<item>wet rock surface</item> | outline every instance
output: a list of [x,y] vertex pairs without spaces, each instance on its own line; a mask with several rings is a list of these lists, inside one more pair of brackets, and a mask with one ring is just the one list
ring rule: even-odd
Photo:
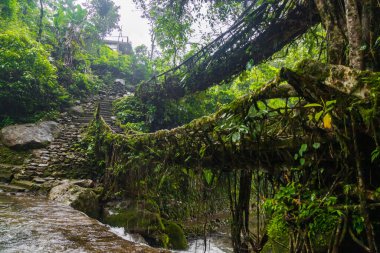
[[52,188],[49,194],[49,199],[53,200],[72,207],[76,209],[85,213],[91,217],[96,218],[99,216],[99,197],[94,190],[90,188],[82,187],[83,186],[89,186],[93,184],[91,180],[91,182],[85,182],[88,180],[65,180],[58,185]]
[[23,253],[28,252],[58,253],[63,252],[81,252],[85,253],[110,252],[120,253],[139,252],[143,253],[164,252],[164,250],[151,248],[125,240],[110,231],[109,227],[104,225],[69,206],[64,205],[60,203],[49,201],[42,197],[32,196],[24,194],[18,195],[8,195],[0,192],[0,252],[6,253],[17,252]]
[[[100,228],[96,227],[93,235],[91,230],[93,225],[100,225],[97,221],[90,219],[78,211],[82,211],[92,217],[98,217],[99,211],[99,196],[102,192],[102,187],[91,180],[92,169],[90,160],[85,153],[78,150],[76,145],[82,137],[83,130],[93,119],[95,109],[99,103],[101,115],[114,131],[122,131],[115,124],[115,119],[112,114],[112,101],[124,95],[117,90],[107,90],[85,100],[76,102],[76,110],[71,107],[67,112],[63,112],[54,124],[60,126],[58,133],[54,132],[53,137],[46,146],[35,146],[30,155],[26,156],[23,164],[0,164],[0,252],[158,252],[162,250],[151,249],[147,247],[134,247],[133,243],[123,240],[108,233],[106,227]],[[36,192],[47,194],[51,201],[44,200],[37,197],[25,197],[26,192]],[[2,203],[6,192],[13,194],[23,194],[23,197],[14,196]],[[74,217],[70,216],[72,212],[79,213],[83,216]],[[80,221],[84,216],[84,222]],[[67,227],[65,222],[69,223]]]

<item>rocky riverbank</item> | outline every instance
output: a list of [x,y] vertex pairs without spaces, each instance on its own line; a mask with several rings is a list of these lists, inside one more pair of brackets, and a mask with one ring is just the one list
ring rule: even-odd
[[2,143],[0,149],[8,156],[0,155],[0,191],[7,192],[35,192],[48,196],[48,199],[83,212],[89,216],[103,221],[107,224],[125,228],[126,231],[141,234],[148,243],[154,246],[177,249],[186,249],[188,245],[182,228],[175,223],[161,218],[159,208],[151,209],[143,203],[132,199],[126,206],[126,201],[119,201],[108,203],[103,194],[108,191],[102,188],[102,174],[97,166],[80,144],[83,137],[85,128],[93,118],[97,106],[99,106],[101,115],[114,132],[119,132],[123,131],[115,124],[115,118],[112,114],[112,102],[126,93],[120,86],[114,85],[110,89],[102,91],[97,95],[82,101],[76,101],[76,105],[61,113],[59,118],[55,121],[41,122],[34,124],[16,125],[3,128],[1,134]]

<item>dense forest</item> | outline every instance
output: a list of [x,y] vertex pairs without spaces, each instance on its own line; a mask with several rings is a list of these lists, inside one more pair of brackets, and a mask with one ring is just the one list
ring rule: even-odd
[[[379,104],[380,82],[380,4],[377,0],[158,0],[132,0],[150,26],[150,46],[136,45],[120,36],[113,44],[116,48],[111,49],[107,36],[119,29],[120,9],[112,0],[1,0],[0,8],[0,191],[47,196],[49,200],[68,205],[112,227],[122,227],[125,233],[139,234],[145,243],[155,248],[137,249],[130,245],[111,252],[159,252],[165,249],[187,250],[197,238],[203,241],[201,252],[208,252],[207,239],[222,235],[227,238],[229,249],[221,252],[309,252],[379,252],[380,240],[380,129]],[[0,235],[12,230],[0,224]],[[77,242],[85,237],[82,233]]]

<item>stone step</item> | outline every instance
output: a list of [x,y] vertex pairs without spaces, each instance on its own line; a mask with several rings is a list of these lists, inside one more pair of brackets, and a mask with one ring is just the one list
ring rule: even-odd
[[100,112],[101,116],[103,114],[113,114],[113,111],[111,110],[101,110]]
[[27,191],[27,189],[22,187],[9,184],[5,183],[0,183],[0,190],[4,191],[5,192],[23,192]]
[[0,172],[0,182],[7,183],[8,183],[12,180],[13,176],[13,173],[9,172],[8,173],[6,172]]
[[0,164],[0,181],[7,181],[10,176],[19,171],[23,168],[25,167],[17,165]]
[[19,165],[5,164],[0,163],[0,170],[5,169],[3,170],[8,169],[10,170],[15,169],[20,169],[24,166],[23,165]]
[[78,122],[82,124],[80,125],[87,124],[88,124],[92,121],[88,120],[80,120]]
[[87,119],[85,120],[91,120],[95,118],[92,116],[90,117],[81,117],[77,119],[76,120],[77,123],[79,120]]
[[38,190],[40,187],[40,185],[32,181],[26,180],[17,180],[13,179],[11,183],[12,186],[15,186],[27,189],[28,190]]

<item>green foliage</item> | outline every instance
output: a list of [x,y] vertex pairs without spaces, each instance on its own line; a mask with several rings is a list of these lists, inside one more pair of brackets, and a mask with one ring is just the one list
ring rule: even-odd
[[15,19],[17,13],[19,8],[19,4],[18,6],[17,0],[3,0],[0,4],[0,18],[2,18],[9,21],[10,20]]
[[111,49],[107,46],[106,45],[102,45],[97,49],[98,51],[98,57],[91,63],[95,66],[99,65],[102,66],[108,66],[119,70],[120,72],[129,70],[131,63],[131,57],[128,55],[120,55],[115,51]]
[[378,159],[380,155],[380,147],[377,147],[376,149],[372,151],[371,156],[371,161],[372,163]]
[[5,31],[0,34],[0,117],[2,118],[15,116],[20,117],[27,115],[31,115],[38,111],[45,111],[56,108],[67,102],[67,93],[57,84],[56,69],[49,61],[49,54],[42,45],[38,43],[29,37],[27,31],[21,29],[13,31]]
[[207,184],[207,185],[211,186],[213,177],[213,175],[212,171],[208,169],[204,169],[203,171],[203,175],[204,179]]
[[118,120],[120,121],[122,127],[127,130],[145,132],[149,131],[147,124],[149,121],[152,114],[148,112],[150,112],[150,108],[149,108],[134,96],[128,96],[118,100],[114,102],[114,106]]
[[73,80],[73,84],[68,87],[68,91],[72,94],[74,94],[78,95],[84,92],[87,93],[91,91],[97,90],[101,85],[102,84],[98,78],[98,77],[91,74],[78,72],[74,72],[72,76]]
[[287,237],[288,233],[289,233],[289,229],[288,225],[281,215],[275,215],[270,219],[267,230],[268,231],[268,235],[271,239],[278,240],[282,240]]
[[293,182],[280,188],[272,199],[266,199],[265,206],[268,211],[272,213],[272,218],[268,229],[274,238],[284,236],[287,230],[288,229],[295,230],[300,229],[303,231],[307,231],[313,240],[317,240],[321,235],[325,238],[330,235],[342,214],[339,210],[335,209],[334,206],[337,202],[337,198],[332,196],[325,196],[319,192],[313,189],[310,189],[300,184]]
[[11,125],[15,123],[13,119],[11,117],[7,116],[5,116],[0,122],[0,128],[2,128],[6,126]]
[[110,0],[92,0],[90,3],[90,7],[93,12],[92,16],[90,20],[102,38],[108,34],[114,29],[118,27],[119,16],[118,11],[119,7],[115,6],[114,2]]
[[23,161],[30,156],[30,153],[27,151],[16,151],[8,148],[4,146],[0,145],[0,164],[4,164],[21,165],[25,162]]

